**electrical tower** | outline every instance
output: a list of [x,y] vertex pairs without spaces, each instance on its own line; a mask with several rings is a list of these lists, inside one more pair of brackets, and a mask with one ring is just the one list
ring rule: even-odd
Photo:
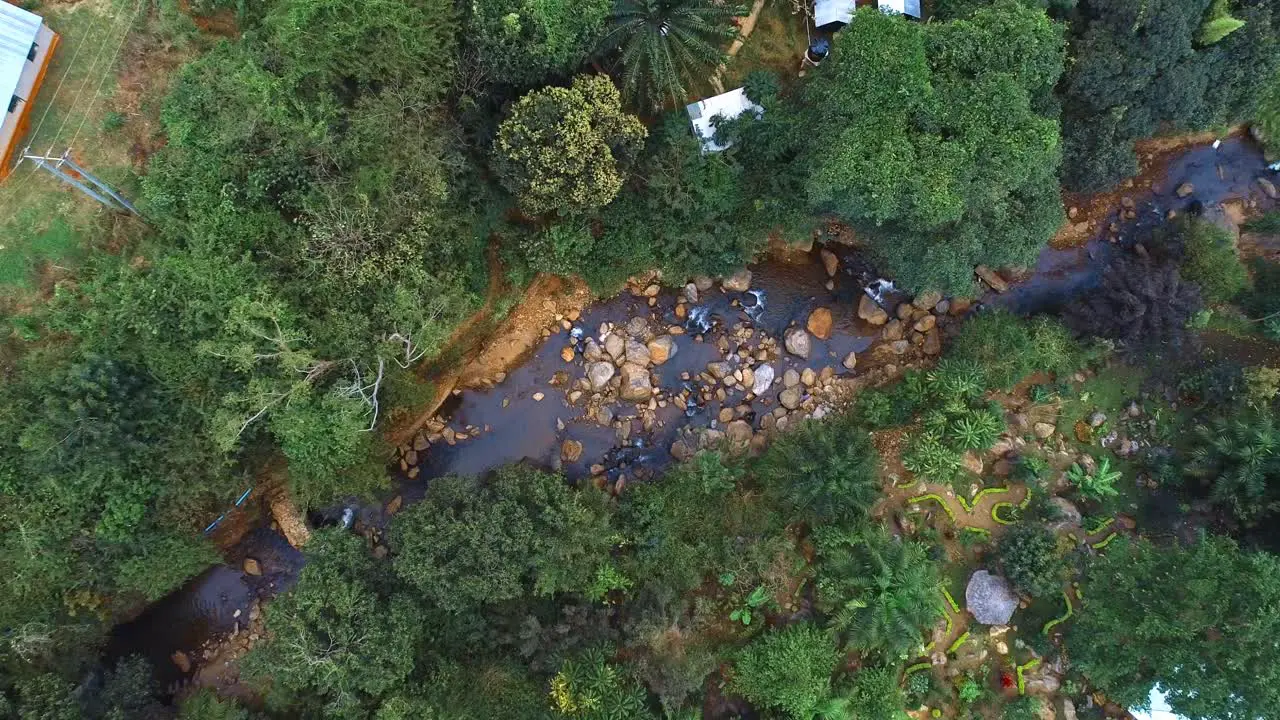
[[107,184],[88,171],[71,160],[69,149],[58,158],[31,154],[29,146],[24,152],[22,160],[33,162],[37,168],[44,170],[63,182],[79,190],[84,194],[110,209],[128,213],[141,218],[141,215],[131,203]]

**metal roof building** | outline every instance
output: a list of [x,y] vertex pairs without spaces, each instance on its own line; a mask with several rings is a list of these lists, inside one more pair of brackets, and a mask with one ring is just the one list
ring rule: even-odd
[[7,2],[0,1],[0,97],[6,108],[0,130],[0,179],[7,175],[11,166],[11,160],[26,129],[34,99],[43,80],[59,38],[43,21],[41,17]]
[[690,104],[687,109],[694,131],[702,142],[703,152],[718,152],[728,148],[727,144],[718,144],[715,139],[716,130],[712,118],[719,117],[725,120],[731,120],[748,111],[752,111],[758,116],[763,114],[763,108],[749,100],[742,87],[728,92]]
[[921,0],[878,0],[877,5],[881,11],[902,14],[917,19],[922,18],[921,4]]
[[833,32],[848,24],[852,18],[856,8],[856,0],[814,0],[814,22],[815,28],[821,31]]

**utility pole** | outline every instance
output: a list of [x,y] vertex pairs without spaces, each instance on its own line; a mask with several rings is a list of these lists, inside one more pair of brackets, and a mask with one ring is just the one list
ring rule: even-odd
[[63,182],[77,189],[109,209],[128,213],[141,218],[141,215],[131,203],[107,184],[88,171],[71,160],[69,148],[61,157],[53,157],[30,154],[28,146],[21,159],[33,162],[39,168],[46,171]]

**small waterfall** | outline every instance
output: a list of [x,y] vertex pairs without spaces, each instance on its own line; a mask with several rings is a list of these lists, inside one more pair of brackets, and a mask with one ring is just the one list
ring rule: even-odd
[[701,305],[690,308],[686,324],[686,328],[699,334],[704,334],[710,331],[714,324],[710,307],[705,305]]
[[879,304],[883,305],[886,299],[887,295],[898,290],[892,281],[881,278],[873,281],[864,288],[864,292],[875,301]]
[[749,289],[746,293],[746,295],[754,298],[754,304],[749,307],[744,305],[744,312],[754,321],[758,321],[765,309],[766,305],[767,295],[765,291],[760,289]]

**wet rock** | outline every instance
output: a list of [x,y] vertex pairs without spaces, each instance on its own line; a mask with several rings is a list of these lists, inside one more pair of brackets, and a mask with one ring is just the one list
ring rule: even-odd
[[997,477],[1002,478],[1007,478],[1013,473],[1013,466],[1008,460],[1002,459],[995,462],[992,466],[992,474]]
[[646,335],[648,331],[648,322],[644,317],[637,316],[631,318],[626,325],[626,330],[627,334],[633,337],[642,337]]
[[784,387],[789,388],[794,387],[800,384],[801,380],[800,373],[793,368],[789,368],[784,372],[783,379],[783,383]]
[[1126,414],[1131,418],[1136,418],[1142,416],[1142,410],[1140,405],[1135,401],[1131,401],[1126,409]]
[[670,453],[674,459],[682,462],[688,460],[695,454],[695,450],[691,447],[683,440],[678,440],[671,445],[670,449]]
[[625,363],[646,367],[651,363],[651,357],[646,345],[636,340],[630,339],[625,342]]
[[772,366],[768,364],[762,364],[754,368],[754,378],[751,387],[753,393],[758,396],[763,396],[772,385],[775,379],[775,372]]
[[1062,716],[1063,720],[1078,720],[1078,718],[1074,704],[1069,698],[1062,698]]
[[388,502],[384,510],[387,515],[395,515],[402,508],[403,502],[403,498],[401,495],[397,495]]
[[727,292],[746,292],[750,287],[752,278],[752,274],[748,269],[743,269],[722,280],[722,288]]
[[1263,193],[1270,199],[1280,199],[1280,195],[1274,183],[1263,177],[1259,177],[1256,181]]
[[597,409],[594,416],[597,423],[603,426],[608,426],[613,422],[614,414],[611,408],[603,406]]
[[262,569],[259,561],[253,558],[245,558],[242,564],[243,573],[253,576],[262,576]]
[[800,387],[789,387],[783,390],[779,395],[779,401],[780,405],[788,410],[796,410],[800,405],[803,398],[803,393]]
[[734,417],[734,409],[727,407],[720,409],[718,417],[719,422],[726,423],[733,421]]
[[883,339],[890,342],[903,339],[904,335],[904,326],[900,320],[894,319],[886,324],[882,332]]
[[833,277],[837,274],[839,267],[839,260],[835,254],[825,248],[820,251],[820,258],[826,272],[829,277]]
[[541,392],[536,392],[532,395],[532,399],[537,402],[541,402],[545,398],[545,394]]
[[588,338],[584,343],[583,357],[586,362],[600,362],[604,357],[601,347],[594,338]]
[[800,378],[803,385],[807,387],[811,387],[815,385],[817,381],[817,373],[811,368],[806,367],[801,371]]
[[910,348],[910,343],[906,340],[898,340],[890,343],[890,348],[894,354],[901,355],[905,354]]
[[1083,519],[1081,513],[1075,505],[1065,498],[1054,496],[1049,499],[1049,503],[1058,519],[1048,525],[1049,529],[1056,532],[1069,528],[1078,527]]
[[967,608],[978,623],[986,625],[1003,625],[1008,624],[1018,606],[1018,599],[1007,581],[1002,576],[994,575],[985,570],[977,570],[971,577],[966,588],[965,595]]
[[942,299],[941,293],[934,291],[918,294],[911,304],[916,308],[927,311],[932,310]]
[[576,350],[571,346],[566,346],[562,348],[561,355],[562,360],[567,363],[573,362],[576,357]]
[[948,314],[951,308],[951,302],[947,300],[940,300],[935,307],[935,311],[940,317]]
[[428,438],[421,432],[417,432],[413,441],[413,450],[420,452],[427,450],[429,446]]
[[937,317],[931,314],[928,314],[916,321],[913,327],[917,332],[926,333],[935,328],[937,324]]
[[181,651],[175,651],[170,657],[171,661],[183,674],[191,672],[192,665],[191,661],[187,654]]
[[811,350],[811,342],[808,333],[799,328],[792,328],[786,331],[784,338],[784,346],[788,352],[804,359],[809,357]]
[[984,467],[983,461],[974,453],[970,451],[967,451],[961,455],[961,463],[964,468],[975,475],[981,475],[983,471]]
[[[751,367],[744,367],[739,372],[741,376],[739,380],[743,387],[749,390],[753,390],[755,379],[755,374]],[[735,373],[736,376],[739,373]]]
[[621,375],[622,383],[619,393],[621,399],[633,402],[646,401],[652,397],[652,386],[649,373],[646,367],[630,363],[623,364]]
[[1000,275],[990,268],[984,265],[980,265],[975,268],[975,274],[994,291],[998,293],[1005,293],[1009,288],[1008,284]]
[[659,285],[655,284],[650,284],[645,288],[643,293],[645,297],[652,298],[656,297],[660,293],[660,289]]
[[698,287],[693,283],[691,282],[686,284],[683,290],[683,296],[689,304],[697,304],[700,296]]
[[673,338],[669,335],[662,335],[649,342],[647,348],[648,354],[653,365],[662,365],[677,353],[678,348]]
[[1177,187],[1175,192],[1178,198],[1186,198],[1194,194],[1195,188],[1193,184],[1188,182],[1184,182]]
[[604,347],[605,351],[615,363],[621,364],[624,356],[625,348],[625,341],[623,337],[615,333],[611,333],[604,338]]
[[587,377],[593,390],[600,390],[606,387],[615,374],[615,368],[613,364],[608,362],[595,362],[587,366]]
[[1036,422],[1032,428],[1035,435],[1042,440],[1051,437],[1056,431],[1056,427],[1052,424],[1044,422]]
[[709,291],[713,286],[714,282],[709,276],[701,275],[693,277],[691,282],[699,292],[704,292]]
[[734,420],[727,425],[725,429],[725,436],[731,442],[737,444],[746,444],[750,442],[754,434],[750,423],[743,420]]
[[843,359],[842,364],[846,369],[851,370],[855,369],[857,361],[857,357],[855,352],[851,352]]
[[583,444],[579,441],[570,439],[566,439],[562,444],[561,449],[561,459],[567,463],[574,463],[581,459],[584,449]]
[[938,330],[934,329],[928,332],[925,336],[922,348],[927,355],[937,355],[941,353],[941,345],[940,334]]
[[722,380],[726,377],[731,375],[733,369],[728,362],[719,361],[709,363],[706,367],[708,373],[716,380]]
[[972,300],[968,298],[953,298],[950,302],[950,315],[954,317],[962,316],[968,313],[972,306]]
[[830,338],[833,322],[833,318],[831,310],[825,307],[819,307],[812,311],[809,316],[806,323],[806,327],[809,333],[820,339],[825,340]]
[[869,296],[864,293],[859,301],[858,314],[859,318],[873,325],[884,325],[889,319],[888,313],[881,307]]

